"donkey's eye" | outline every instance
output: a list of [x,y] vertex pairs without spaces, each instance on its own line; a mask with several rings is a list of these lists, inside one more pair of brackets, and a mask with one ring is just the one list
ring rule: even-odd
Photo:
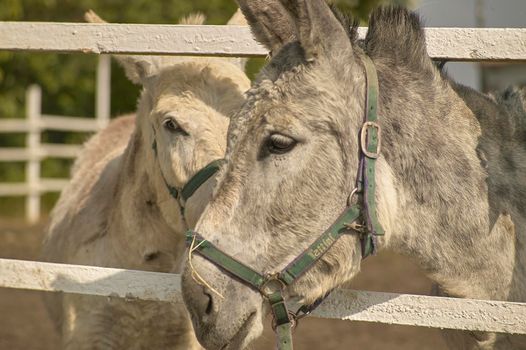
[[170,117],[165,119],[164,119],[162,124],[165,129],[172,133],[179,133],[184,135],[187,136],[188,134],[177,122],[174,118]]
[[283,154],[288,152],[292,150],[297,143],[298,142],[291,137],[276,133],[271,135],[267,140],[267,148],[270,153],[277,154]]

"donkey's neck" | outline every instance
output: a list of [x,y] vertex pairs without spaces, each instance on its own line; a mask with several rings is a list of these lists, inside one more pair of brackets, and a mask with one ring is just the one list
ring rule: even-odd
[[[392,175],[396,195],[386,199],[380,204],[379,215],[385,218],[394,212],[389,206],[396,206],[396,217],[388,218],[390,231],[384,245],[404,255],[414,258],[446,294],[462,297],[508,299],[513,275],[515,243],[513,224],[509,214],[502,212],[493,213],[488,198],[487,174],[477,153],[480,131],[478,121],[463,101],[437,71],[419,77],[403,67],[383,65],[378,61],[380,88],[379,116],[384,131],[382,153],[386,163],[379,167],[379,176]],[[382,189],[380,180],[378,191],[393,191],[388,188]]]
[[[147,153],[151,151],[151,145],[147,145],[139,130],[133,134],[123,156],[122,166],[114,199],[114,206],[111,216],[110,239],[117,259],[124,267],[161,271],[172,271],[184,249],[182,239],[183,235],[178,233],[184,232],[185,228],[180,212],[177,208],[179,204],[170,196],[166,187],[160,185],[156,178],[160,169],[158,164],[154,164],[156,158]],[[170,203],[169,207],[174,209],[174,213],[163,213],[163,203]]]

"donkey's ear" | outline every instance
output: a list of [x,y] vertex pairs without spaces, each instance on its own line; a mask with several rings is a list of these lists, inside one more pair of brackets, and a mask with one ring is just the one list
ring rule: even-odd
[[271,53],[276,53],[286,44],[296,40],[296,31],[295,26],[289,13],[284,7],[282,3],[278,0],[237,0],[239,6],[242,12],[251,28],[253,34],[258,42],[265,46]]
[[[126,75],[129,80],[136,84],[142,84],[145,78],[151,75],[151,74],[154,69],[154,65],[151,56],[129,55],[112,55],[119,63],[124,69]],[[92,23],[108,23],[98,16],[93,10],[90,10],[85,13],[84,17],[87,22]]]
[[281,0],[282,3],[292,15],[296,26],[299,40],[305,52],[307,60],[313,60],[323,54],[329,54],[334,51],[339,53],[343,49],[352,49],[348,32],[337,18],[325,0]]
[[131,55],[114,55],[114,57],[117,61],[123,68],[128,79],[135,84],[143,84],[146,78],[152,76],[156,66],[153,61],[153,58],[149,56]]
[[237,9],[236,11],[227,23],[227,25],[236,25],[245,26],[248,24],[245,17],[244,16],[240,9]]

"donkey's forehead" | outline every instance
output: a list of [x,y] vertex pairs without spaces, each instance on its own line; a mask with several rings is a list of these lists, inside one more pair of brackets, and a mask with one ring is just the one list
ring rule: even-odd
[[313,106],[319,105],[316,101],[322,96],[330,95],[339,90],[334,87],[339,83],[331,78],[330,67],[326,67],[325,63],[317,64],[292,64],[286,68],[281,67],[277,67],[271,64],[264,68],[257,81],[247,93],[247,103],[246,107],[254,113],[251,114],[260,114],[262,110],[287,107],[288,109],[293,111],[305,104]]
[[164,93],[157,97],[153,109],[153,114],[164,114],[187,107],[194,106],[195,102],[187,91],[186,93],[181,92],[180,94]]
[[300,56],[301,52],[296,44],[292,43],[285,51],[278,53],[260,74],[257,81],[247,93],[247,100],[243,108],[232,121],[229,133],[229,143],[231,144],[243,134],[253,132],[255,127],[270,124],[277,129],[283,129],[293,131],[305,128],[314,131],[333,130],[338,119],[345,107],[342,97],[340,93],[345,90],[338,86],[344,79],[336,78],[334,69],[327,60],[308,63]]
[[328,88],[333,88],[337,83],[335,76],[340,70],[334,67],[335,62],[322,57],[312,62],[307,62],[305,58],[303,50],[298,42],[292,42],[283,47],[262,70],[252,88],[249,92],[249,98],[262,100],[269,99],[276,99],[299,98],[306,97],[314,91],[322,91]]
[[[263,79],[247,92],[247,102],[233,120],[229,132],[230,141],[235,140],[240,135],[246,133],[273,131],[282,132],[299,137],[303,130],[319,131],[327,129],[327,124],[334,119],[323,110],[325,104],[315,102],[324,91],[319,91],[317,86],[309,85],[310,78],[296,76],[303,73],[291,71],[282,74],[280,78],[274,82],[269,79]],[[291,87],[290,83],[297,84],[295,87]]]
[[208,86],[213,86],[219,84],[225,84],[224,80],[228,80],[233,85],[243,85],[247,84],[248,79],[241,69],[228,61],[212,57],[200,58],[202,57],[191,57],[191,59],[179,61],[163,66],[157,71],[154,84],[151,87],[155,90],[165,90],[174,87],[190,88],[203,85]]
[[228,121],[228,117],[220,113],[219,113],[204,102],[190,93],[186,93],[176,96],[167,94],[160,97],[155,105],[151,114],[155,118],[161,118],[167,115],[170,115],[176,118],[179,123],[183,123],[187,121],[193,124],[211,124],[218,123],[220,119]]

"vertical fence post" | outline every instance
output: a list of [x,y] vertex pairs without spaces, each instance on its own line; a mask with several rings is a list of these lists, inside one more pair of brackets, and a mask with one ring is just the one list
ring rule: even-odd
[[97,121],[98,127],[101,129],[108,125],[110,119],[111,79],[111,57],[108,55],[100,55],[99,57],[97,71],[96,102],[96,112],[95,116]]
[[40,217],[40,197],[41,193],[40,184],[40,160],[41,122],[41,88],[37,85],[31,85],[26,92],[26,116],[28,124],[28,130],[26,144],[29,154],[29,158],[26,167],[26,182],[28,186],[28,193],[26,199],[26,218],[30,223],[34,223],[38,221]]

